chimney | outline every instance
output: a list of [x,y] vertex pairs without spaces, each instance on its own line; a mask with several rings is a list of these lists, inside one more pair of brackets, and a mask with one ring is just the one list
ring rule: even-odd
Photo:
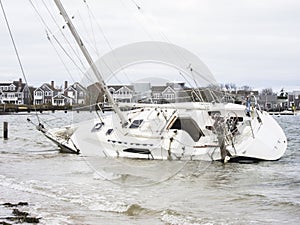
[[51,81],[51,86],[53,90],[54,88],[54,81]]
[[19,80],[18,86],[21,88],[22,86],[22,79],[20,77]]
[[66,90],[68,87],[68,81],[65,81],[64,84],[64,95],[67,96],[67,91]]

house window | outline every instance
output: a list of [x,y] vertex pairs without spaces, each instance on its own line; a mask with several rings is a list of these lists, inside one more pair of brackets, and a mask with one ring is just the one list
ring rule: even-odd
[[52,95],[51,91],[46,91],[45,94],[45,96],[52,96]]
[[160,94],[158,93],[154,93],[153,96],[153,98],[157,99],[160,98]]
[[74,94],[73,91],[68,91],[68,97],[74,98]]
[[42,92],[40,91],[36,91],[35,94],[37,96],[42,96]]
[[113,88],[109,88],[109,92],[113,95],[115,91],[115,89]]
[[174,99],[175,97],[175,95],[173,94],[166,94],[164,95],[166,99]]

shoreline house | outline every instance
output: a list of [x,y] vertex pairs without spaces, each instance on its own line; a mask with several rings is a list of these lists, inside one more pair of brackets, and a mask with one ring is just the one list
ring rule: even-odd
[[[108,89],[111,94],[113,98],[116,102],[124,102],[129,103],[134,102],[135,98],[134,97],[135,92],[134,91],[134,87],[131,85],[108,85]],[[107,103],[108,101],[106,96],[103,91],[100,87],[99,83],[95,83],[87,87],[87,93],[86,93],[89,104],[103,103]]]
[[113,97],[116,102],[130,103],[133,102],[134,93],[133,86],[129,85],[115,85],[113,86],[108,86],[108,90],[109,90]]
[[151,90],[152,92],[152,99],[153,103],[157,104],[171,102],[171,103],[175,102],[175,92],[171,87],[161,86],[152,86]]
[[52,98],[51,104],[54,106],[65,106],[69,105],[72,106],[73,104],[72,98],[70,98],[66,96],[62,93],[60,93],[58,94],[53,97]]
[[23,104],[28,104],[31,102],[30,97],[30,88],[28,88],[27,84],[23,83],[21,78],[17,81],[0,83],[0,104],[16,104],[20,105]]
[[191,100],[192,89],[190,88],[185,87],[185,83],[183,82],[169,82],[164,85],[160,86],[152,86],[151,90],[152,94],[152,99],[153,103],[159,103],[157,104],[163,103],[167,103],[186,102],[190,102]]
[[[149,83],[135,83],[131,85],[108,85],[108,89],[111,94],[113,98],[116,102],[131,103],[139,102],[150,103],[170,103],[186,101],[191,101],[191,90],[185,87],[184,83],[180,83],[167,83],[166,85],[158,86],[153,86]],[[107,99],[105,95],[101,89],[98,83],[90,85],[87,89],[87,95],[90,102],[94,104],[99,102],[103,103],[107,103]]]
[[87,96],[87,89],[78,82],[76,82],[73,84],[69,86],[67,81],[65,81],[64,96],[69,99],[69,104],[74,105],[84,105],[86,104]]
[[51,105],[52,103],[52,98],[60,93],[61,90],[54,87],[54,81],[51,81],[51,84],[45,83],[43,84],[39,87],[34,90],[34,92],[33,97],[34,95],[33,104],[35,105],[39,105],[46,104]]
[[66,80],[64,83],[64,89],[60,88],[55,88],[54,85],[54,81],[51,81],[51,84],[45,83],[39,87],[34,90],[34,101],[33,101],[35,105],[39,105],[46,104],[56,106],[78,105],[81,105],[86,104],[86,98],[87,92],[86,90],[80,83],[76,82],[70,86],[68,86],[68,82]]

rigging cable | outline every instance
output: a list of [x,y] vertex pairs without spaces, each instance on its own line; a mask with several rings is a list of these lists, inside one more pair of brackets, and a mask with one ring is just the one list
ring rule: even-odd
[[[114,50],[105,33],[101,26],[97,21],[96,18],[93,13],[91,9],[86,1],[87,0],[84,0],[84,2],[86,5],[87,10],[90,18],[90,14],[91,15],[95,22],[105,41],[111,51],[113,52],[113,50]],[[128,74],[123,70],[122,72],[125,76],[129,83],[132,83],[130,79],[129,78]],[[114,76],[115,74],[109,67],[106,62],[103,62],[107,67]],[[114,53],[113,54],[116,62],[120,65],[120,62]],[[117,77],[114,78],[119,81]]]
[[[62,50],[66,55],[72,62],[80,71],[80,72],[84,74],[84,73],[80,67],[79,67],[75,61],[67,51],[62,45],[51,30],[50,28],[44,20],[38,10],[33,3],[32,0],[29,0],[30,3],[33,8],[39,17],[39,18],[42,23],[46,28],[47,32],[52,34],[52,36],[56,42]],[[65,36],[60,27],[46,5],[45,4],[43,0],[43,2],[45,7],[48,12],[58,28],[65,40],[68,44],[69,46],[72,50],[74,54],[78,59],[84,69],[85,69],[85,67],[82,61],[68,40]],[[47,39],[49,40],[50,35],[47,35]]]
[[[81,58],[80,59],[80,54],[77,54],[79,53],[75,51],[75,47],[74,49],[71,44],[67,38],[66,37],[63,31],[62,30],[63,28],[64,30],[65,25],[62,26],[62,29],[61,28],[61,27],[57,22],[52,13],[49,9],[47,5],[45,4],[44,0],[42,0],[42,2],[48,13],[54,22],[64,39],[67,43],[70,48],[79,61],[82,67],[86,70],[86,68]],[[53,36],[55,35],[53,34],[55,33],[51,32]],[[74,16],[72,16],[72,19],[74,19]],[[41,17],[39,13],[38,13],[40,17]],[[50,30],[48,27],[49,31],[50,33]],[[45,25],[45,22],[44,23]]]
[[[97,48],[97,44],[94,32],[93,26],[91,22],[91,17],[90,12],[88,16],[89,18],[90,27],[89,29],[87,24],[83,21],[85,21],[81,15],[81,14],[82,13],[78,12],[79,21],[82,26],[84,30],[84,32],[83,33],[87,35],[87,39],[86,42],[85,40],[86,46],[87,44],[99,59],[100,55],[99,52]],[[89,35],[89,30],[91,30],[91,35]]]
[[[68,58],[69,58],[76,68],[84,75],[85,75],[85,73],[75,61],[73,58],[67,51],[54,34],[41,15],[38,10],[34,5],[32,1],[30,0],[29,0],[32,6],[39,17],[39,18],[42,23],[46,28],[46,30],[47,38],[53,47],[60,60],[63,64],[67,72],[70,76],[73,81],[75,81],[69,70],[66,65],[50,38],[49,33],[49,32],[53,35],[51,35],[54,39],[57,44]],[[58,29],[62,35],[64,39],[72,50],[75,56],[76,56],[80,63],[84,70],[85,69],[86,69],[83,62],[82,61],[79,56],[71,45],[70,43],[62,31],[59,25],[56,21],[54,17],[49,9],[43,0],[44,7],[45,7]],[[88,81],[92,81],[88,76],[87,79]]]
[[[211,80],[208,79],[204,76],[203,76],[192,68],[190,63],[188,61],[178,50],[171,47],[170,46],[171,51],[173,51],[179,60],[189,63],[189,65],[185,68],[187,69],[191,72],[189,73],[185,72],[186,75],[191,79],[192,79],[196,86],[197,88],[198,86],[197,82],[194,76],[194,72],[199,75],[202,79],[207,81],[210,85],[212,83]],[[174,45],[161,30],[162,29],[159,29],[159,33],[162,38],[168,43],[172,45]],[[140,6],[133,0],[132,1],[135,6],[136,6],[139,11],[139,12],[143,17],[146,20],[148,20],[146,16],[143,13]],[[189,79],[188,79],[179,71],[180,76],[192,87],[193,87]],[[158,27],[160,26],[153,22],[155,21],[150,20],[150,22],[156,26],[154,27]],[[203,100],[202,96],[197,96],[198,98]],[[149,33],[147,32],[145,33],[147,33],[149,37],[151,37]],[[199,93],[195,92],[196,95],[199,95],[197,94]],[[200,93],[200,90],[197,91]],[[162,52],[163,54],[163,51]]]
[[141,8],[134,0],[130,0],[134,3],[132,4],[136,4],[135,5],[138,10],[141,10]]
[[[2,10],[5,20],[9,33],[14,49],[16,54],[17,58],[21,71],[23,77],[25,81],[28,91],[28,93],[30,101],[33,100],[32,94],[31,94],[30,90],[25,73],[24,68],[21,61],[18,51],[18,50],[15,43],[10,27],[7,16],[6,15],[3,4],[2,5],[2,0],[0,0],[0,2]],[[34,103],[34,107],[37,118],[39,123],[40,123],[40,120]]]
[[[211,79],[208,78],[192,68],[190,63],[189,66],[186,68],[190,70],[190,74],[188,76],[193,80],[197,88],[198,83],[194,76],[195,74],[199,76],[209,84],[214,84]],[[133,3],[137,8],[139,12],[145,19],[146,20],[150,20],[150,22],[156,26],[154,27],[160,27],[159,25],[152,20],[147,18],[144,14],[143,11],[139,5],[133,0],[131,0]],[[178,59],[180,59],[184,62],[187,62],[188,64],[188,60],[176,49],[171,48],[172,52],[173,50],[176,56],[177,54]],[[174,45],[161,30],[162,29],[158,29],[158,31],[161,37],[168,43],[172,45]],[[183,76],[184,75],[180,73],[181,77],[190,85],[191,85],[190,81]]]
[[[58,51],[52,41],[49,35],[47,29],[46,32],[47,38],[52,46],[56,53],[63,65],[67,72],[71,78],[74,83],[75,81],[75,80],[72,75],[70,71],[60,55]],[[81,72],[83,72],[82,70]]]

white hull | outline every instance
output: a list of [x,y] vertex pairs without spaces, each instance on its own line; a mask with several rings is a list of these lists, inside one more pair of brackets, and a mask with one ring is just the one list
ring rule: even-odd
[[[221,156],[221,149],[226,152],[226,159],[251,158],[261,160],[278,160],[284,153],[287,147],[287,141],[284,133],[281,128],[273,118],[267,113],[255,109],[250,116],[246,116],[244,106],[235,104],[207,103],[201,103],[179,103],[167,105],[139,105],[140,108],[124,112],[130,122],[127,126],[123,128],[116,114],[112,113],[108,115],[104,115],[96,119],[87,121],[67,127],[49,130],[44,134],[56,143],[61,147],[81,154],[85,156],[122,157],[151,159],[196,160],[224,160],[224,155]],[[220,139],[224,141],[224,148],[221,147],[222,143]]]

